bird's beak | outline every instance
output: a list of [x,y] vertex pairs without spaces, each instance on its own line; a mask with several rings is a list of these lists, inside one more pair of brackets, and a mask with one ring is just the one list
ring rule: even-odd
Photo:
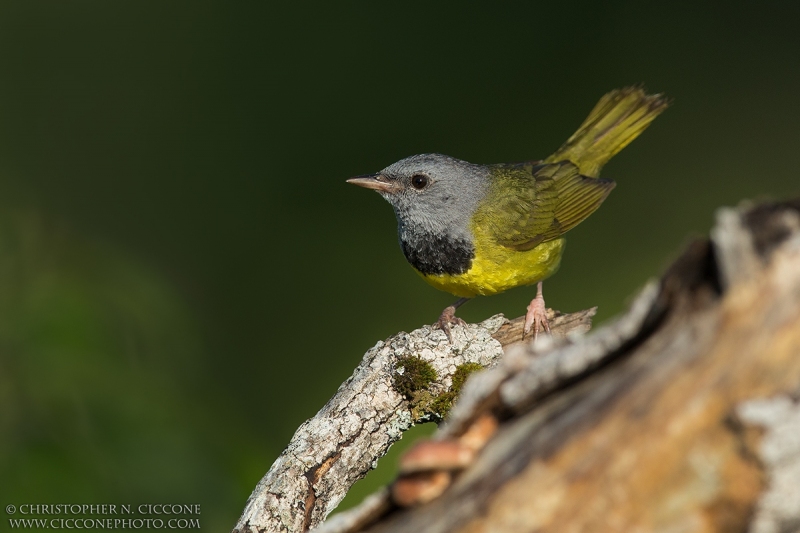
[[359,176],[346,180],[349,183],[380,192],[390,193],[396,191],[396,185],[388,180],[380,174],[374,174],[372,175],[367,175]]

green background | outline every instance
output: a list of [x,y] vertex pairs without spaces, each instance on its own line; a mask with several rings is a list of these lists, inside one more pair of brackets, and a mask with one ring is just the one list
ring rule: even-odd
[[[674,105],[603,170],[619,185],[600,210],[570,234],[561,271],[544,285],[548,305],[570,312],[598,304],[601,322],[621,311],[636,289],[662,269],[691,236],[709,231],[715,208],[749,198],[800,194],[796,165],[800,146],[800,5],[795,2],[563,2],[480,5],[476,3],[300,3],[278,6],[265,2],[68,1],[0,3],[0,503],[200,503],[204,530],[228,530],[236,521],[250,492],[301,422],[315,413],[356,366],[365,350],[390,334],[432,322],[454,298],[429,287],[410,270],[397,247],[394,213],[378,195],[344,184],[347,177],[376,171],[411,153],[440,152],[481,164],[546,157],[572,133],[603,92],[639,81],[674,98]],[[499,312],[522,315],[534,289],[519,289],[466,305],[459,314],[472,322]],[[392,473],[387,467],[359,487],[358,499]]]

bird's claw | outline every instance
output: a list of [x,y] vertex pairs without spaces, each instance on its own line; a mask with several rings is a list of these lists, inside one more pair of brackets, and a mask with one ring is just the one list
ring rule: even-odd
[[523,332],[523,338],[533,330],[533,336],[534,342],[538,337],[539,332],[543,330],[550,334],[551,332],[547,317],[547,311],[545,306],[544,299],[537,296],[528,307]]
[[462,319],[456,316],[455,317],[456,306],[449,306],[443,310],[438,320],[434,325],[434,327],[442,330],[447,337],[450,344],[452,344],[452,339],[451,326],[456,325],[466,326],[466,322]]

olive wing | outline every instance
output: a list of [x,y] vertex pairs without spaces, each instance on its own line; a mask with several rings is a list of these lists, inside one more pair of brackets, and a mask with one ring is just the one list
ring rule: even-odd
[[558,238],[581,222],[596,210],[616,184],[611,180],[582,176],[575,165],[568,161],[541,165],[526,164],[497,166],[493,168],[493,182],[483,208],[477,213],[478,223],[484,225],[499,244],[521,251],[532,249],[539,244]]

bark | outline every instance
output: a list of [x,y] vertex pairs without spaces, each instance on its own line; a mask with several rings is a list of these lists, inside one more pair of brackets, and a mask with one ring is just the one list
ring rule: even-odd
[[[442,377],[432,388],[447,389],[457,357],[493,367],[470,377],[445,422],[431,441],[419,443],[401,459],[399,479],[352,510],[335,516],[319,528],[319,532],[522,531],[751,531],[760,533],[800,531],[800,200],[720,210],[709,240],[695,240],[659,280],[648,284],[623,316],[587,335],[569,334],[534,344],[518,341],[517,324],[505,324],[497,317],[457,332],[453,347],[447,346],[441,333],[424,329],[377,344],[361,364],[377,373],[368,379],[357,373],[340,388],[337,396],[370,379],[382,384],[357,389],[380,400],[365,403],[391,416],[358,416],[382,442],[392,440],[414,409],[410,401],[391,390],[397,357],[417,353],[433,362]],[[292,444],[321,454],[290,452],[286,460],[307,459],[297,471],[279,469],[272,479],[269,472],[261,484],[290,484],[291,477],[306,477],[305,489],[314,486],[315,499],[296,499],[279,528],[251,518],[269,516],[269,497],[281,500],[274,488],[254,492],[245,512],[253,529],[296,531],[297,513],[307,518],[299,527],[318,524],[341,492],[315,473],[337,471],[337,476],[362,475],[361,462],[344,458],[362,447],[359,431],[344,432],[346,419],[330,403],[320,412],[331,430],[299,429]],[[580,330],[587,330],[588,312],[579,317],[560,317],[564,324],[576,319]]]
[[[378,343],[366,353],[351,377],[341,385],[334,397],[311,419],[300,426],[285,449],[253,491],[234,530],[241,532],[300,532],[319,525],[344,497],[351,486],[377,466],[377,462],[413,424],[437,419],[437,414],[431,412],[431,403],[439,395],[450,390],[453,375],[460,364],[475,363],[487,368],[494,366],[502,357],[503,347],[522,340],[522,317],[510,322],[500,314],[481,323],[452,328],[453,341],[451,345],[442,331],[428,326],[408,333],[402,332]],[[408,357],[417,357],[431,365],[437,376],[428,386],[408,397],[397,390],[395,379],[400,372],[398,362]],[[595,308],[565,315],[550,311],[553,336],[558,339],[588,331]]]

